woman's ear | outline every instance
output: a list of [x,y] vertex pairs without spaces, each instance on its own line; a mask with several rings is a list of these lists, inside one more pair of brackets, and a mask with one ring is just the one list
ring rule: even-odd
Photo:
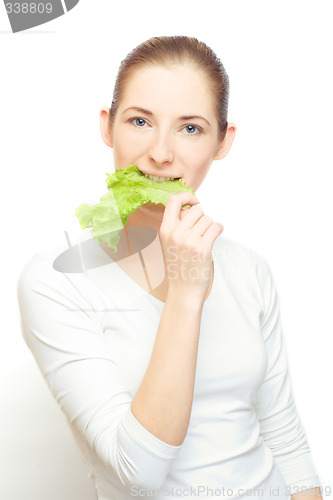
[[111,110],[107,107],[103,107],[100,112],[100,127],[101,133],[104,143],[108,146],[112,148],[113,147],[112,134],[112,128],[110,125],[110,114]]
[[219,160],[225,157],[229,151],[233,142],[236,132],[237,128],[235,124],[233,123],[228,123],[227,131],[225,136],[224,138],[220,143],[216,152],[215,156],[212,160]]

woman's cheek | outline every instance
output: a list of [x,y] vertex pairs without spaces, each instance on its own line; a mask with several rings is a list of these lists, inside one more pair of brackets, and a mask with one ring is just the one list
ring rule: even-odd
[[202,148],[196,144],[188,144],[185,146],[187,146],[183,151],[183,157],[187,159],[190,163],[195,169],[195,165],[200,164],[202,160],[203,154]]
[[115,141],[114,147],[114,151],[115,155],[121,163],[126,163],[127,165],[128,159],[132,157],[134,153],[136,148],[132,141],[127,140],[126,136],[122,136],[118,141]]
[[122,137],[122,149],[126,151],[129,156],[138,156],[142,155],[148,146],[148,142],[144,135],[144,134],[139,135],[138,133],[128,133]]
[[192,148],[188,151],[187,158],[188,159],[190,163],[188,164],[191,166],[191,170],[193,170],[193,172],[200,172],[200,173],[207,168],[209,168],[210,159],[210,155],[208,151],[206,151],[204,147],[195,147],[197,148]]

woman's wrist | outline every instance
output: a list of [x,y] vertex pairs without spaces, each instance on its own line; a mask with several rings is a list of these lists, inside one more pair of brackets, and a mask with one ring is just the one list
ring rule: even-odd
[[196,293],[192,290],[187,290],[173,286],[169,286],[166,302],[173,304],[177,308],[179,307],[186,308],[189,312],[193,311],[197,311],[202,309],[205,298],[205,294],[201,293]]

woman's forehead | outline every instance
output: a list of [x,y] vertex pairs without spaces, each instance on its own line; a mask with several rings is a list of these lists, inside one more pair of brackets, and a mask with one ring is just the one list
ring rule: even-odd
[[163,89],[163,82],[166,82],[166,85],[174,84],[179,85],[183,83],[187,86],[192,83],[205,87],[209,86],[209,81],[203,71],[189,64],[168,66],[146,64],[135,68],[133,68],[129,75],[126,85],[129,86],[132,82],[132,87],[141,83],[147,84],[150,80],[158,81],[161,83]]
[[170,109],[174,108],[178,109],[180,104],[186,114],[211,113],[215,113],[214,104],[211,87],[208,79],[205,74],[201,71],[196,70],[193,66],[186,65],[182,66],[166,67],[158,65],[145,65],[132,71],[126,83],[121,101],[121,107],[123,112],[128,106],[135,106],[148,109],[152,106],[157,110],[166,108]]

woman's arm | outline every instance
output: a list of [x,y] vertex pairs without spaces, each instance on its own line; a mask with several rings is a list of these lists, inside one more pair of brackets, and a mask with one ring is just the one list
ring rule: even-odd
[[196,364],[203,300],[176,293],[168,293],[164,309],[161,318],[149,364],[143,380],[132,401],[131,408],[133,414],[140,423],[156,437],[169,444],[177,446],[183,443],[189,425],[193,396]]
[[277,465],[284,478],[290,493],[295,492],[290,498],[304,498],[306,491],[312,491],[306,495],[313,498],[313,488],[320,488],[320,479],[313,461],[312,455],[303,424],[295,403],[291,378],[289,374],[288,358],[285,338],[283,333],[278,294],[270,267],[263,260],[257,268],[257,274],[262,292],[263,304],[261,322],[261,332],[267,355],[267,368],[264,380],[257,391],[254,406],[260,427],[260,434],[267,445],[271,450]]
[[150,361],[141,384],[132,400],[131,409],[138,421],[155,436],[169,445],[180,446],[184,441],[188,428],[191,413],[202,310],[204,301],[212,277],[212,263],[211,254],[213,242],[222,233],[222,226],[213,224],[210,217],[204,216],[200,206],[193,206],[180,214],[181,206],[187,203],[199,203],[191,193],[180,193],[169,198],[160,229],[160,235],[165,262],[168,293],[155,341]]
[[[54,256],[42,253],[35,256],[25,267],[20,276],[17,287],[22,326],[22,334],[35,359],[48,386],[78,438],[84,440],[88,450],[94,453],[94,459],[108,472],[115,483],[129,488],[133,486],[150,489],[159,488],[163,484],[171,466],[181,447],[174,447],[158,439],[141,425],[132,414],[130,408],[133,397],[131,388],[124,376],[124,367],[122,354],[126,357],[126,341],[119,350],[117,343],[117,334],[108,336],[103,324],[104,310],[117,310],[118,303],[96,292],[89,274],[59,272],[53,267]],[[124,327],[118,314],[110,316],[110,324],[115,332]],[[136,363],[135,353],[130,352],[132,364]]]

